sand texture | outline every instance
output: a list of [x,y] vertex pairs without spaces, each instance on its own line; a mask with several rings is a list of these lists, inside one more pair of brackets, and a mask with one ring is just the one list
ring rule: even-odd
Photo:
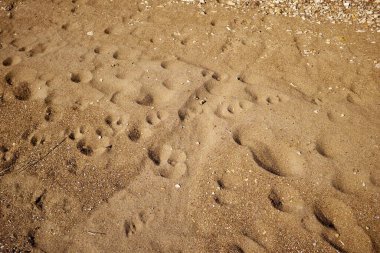
[[215,2],[202,4],[177,1],[77,0],[0,1],[0,252],[163,252],[203,253],[307,252],[380,253],[380,34],[357,25],[311,22],[297,18],[263,14],[254,6],[237,7]]

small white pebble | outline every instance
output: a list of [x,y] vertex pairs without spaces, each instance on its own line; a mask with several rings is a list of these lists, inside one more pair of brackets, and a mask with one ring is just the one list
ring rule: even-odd
[[347,1],[343,3],[344,6],[347,10],[350,6],[352,4],[348,1]]
[[175,184],[175,188],[178,189],[182,188],[181,187],[181,185],[179,184]]
[[94,32],[92,31],[90,31],[88,32],[87,33],[88,36],[93,36],[94,34]]

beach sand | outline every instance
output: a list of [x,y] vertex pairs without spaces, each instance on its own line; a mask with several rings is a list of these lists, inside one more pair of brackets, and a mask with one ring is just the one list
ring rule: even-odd
[[282,10],[268,11],[266,6],[244,1],[192,1],[54,0],[48,1],[0,1],[0,252],[245,252],[325,252],[372,253],[380,251],[380,49],[376,23],[340,22],[277,15]]

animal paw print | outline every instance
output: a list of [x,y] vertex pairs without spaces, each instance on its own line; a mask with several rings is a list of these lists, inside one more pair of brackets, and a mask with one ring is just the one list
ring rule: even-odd
[[93,74],[88,70],[83,70],[73,73],[71,73],[71,77],[70,78],[72,82],[77,83],[89,83],[93,78]]
[[269,104],[277,104],[283,102],[287,102],[289,99],[289,97],[285,95],[275,94],[271,94],[267,96],[266,101]]
[[149,124],[154,126],[159,124],[161,122],[167,119],[169,115],[168,114],[166,111],[149,111],[146,117],[146,122]]
[[204,110],[202,106],[204,104],[199,103],[197,100],[194,100],[190,101],[183,107],[178,111],[178,114],[180,118],[182,121],[187,120],[191,120],[193,119],[204,112]]
[[281,92],[271,88],[267,87],[265,89],[262,87],[252,87],[250,86],[245,88],[245,92],[250,96],[252,101],[256,101],[261,104],[272,105],[282,103],[282,102],[286,102],[290,100],[289,96],[286,95]]
[[20,56],[16,55],[12,56],[11,56],[4,59],[2,63],[4,65],[2,66],[8,67],[13,66],[19,64],[22,60],[22,58]]
[[268,197],[273,207],[282,212],[292,213],[297,214],[299,214],[303,213],[305,206],[304,202],[301,197],[299,193],[296,189],[289,185],[277,185],[273,187]]
[[48,122],[52,122],[59,121],[62,117],[63,113],[61,109],[60,109],[56,107],[50,106],[46,108],[44,119]]
[[245,110],[249,109],[251,107],[251,103],[247,101],[242,100],[242,101],[237,100],[233,100],[233,101],[226,102],[222,102],[217,108],[216,113],[217,116],[223,118],[229,118],[234,116],[240,113]]
[[48,141],[50,140],[50,135],[49,135],[42,133],[35,129],[31,129],[26,131],[25,131],[22,136],[23,139],[27,141],[33,146],[43,145]]
[[154,162],[154,164],[158,166],[158,174],[163,177],[171,179],[177,179],[183,176],[187,171],[187,166],[185,163],[186,159],[186,155],[183,151],[179,150],[175,150],[169,145],[164,144],[160,149],[156,150],[152,149],[148,151],[148,155],[150,159]]
[[212,193],[212,195],[213,199],[216,204],[221,206],[228,205],[234,205],[238,204],[237,192],[236,190],[240,188],[242,186],[243,178],[239,175],[228,174],[224,174],[223,176],[215,180],[216,191]]
[[12,148],[5,145],[1,145],[0,148],[0,159],[1,157],[0,164],[0,175],[2,175],[10,171],[13,166],[16,162],[18,158],[18,153],[13,151]]
[[140,212],[139,214],[124,222],[124,228],[126,236],[126,237],[130,237],[135,234],[143,230],[145,226],[146,226],[152,221],[154,217],[153,213],[142,211],[144,212]]
[[100,128],[99,128],[94,131],[93,129],[89,129],[83,126],[81,126],[69,134],[69,139],[76,141],[76,148],[83,154],[87,156],[99,155],[111,149],[112,145],[110,144],[110,140],[108,136],[106,131]]
[[116,135],[125,130],[128,124],[127,121],[127,117],[126,115],[120,116],[114,115],[110,115],[105,118],[105,120],[106,124],[113,130],[113,134]]
[[50,139],[48,135],[43,134],[39,133],[34,133],[30,138],[30,143],[34,146],[42,145],[46,143]]

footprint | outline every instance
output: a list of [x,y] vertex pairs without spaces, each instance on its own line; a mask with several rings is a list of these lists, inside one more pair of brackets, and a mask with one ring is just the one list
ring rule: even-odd
[[331,122],[335,123],[341,120],[343,120],[347,118],[347,114],[345,113],[340,112],[335,110],[330,110],[332,111],[327,112],[327,117]]
[[141,133],[138,129],[137,127],[133,127],[133,128],[129,130],[128,136],[131,141],[136,142],[140,139],[141,135]]
[[229,75],[225,73],[215,72],[212,74],[212,78],[218,81],[223,81],[223,82],[228,80],[229,79]]
[[31,48],[31,49],[26,52],[26,55],[29,57],[33,57],[38,55],[41,54],[45,53],[45,51],[46,51],[48,47],[47,44],[42,43],[38,43]]
[[302,177],[306,172],[306,162],[300,152],[273,137],[265,136],[265,142],[259,140],[254,137],[255,133],[251,134],[250,128],[248,131],[238,130],[232,136],[235,142],[239,145],[247,147],[251,152],[252,157],[255,163],[264,170],[278,176],[293,176]]
[[216,114],[218,117],[225,118],[230,118],[250,108],[251,107],[251,103],[247,101],[243,100],[239,101],[240,100],[234,100],[230,101],[224,101],[217,107]]
[[99,155],[112,148],[112,145],[110,145],[108,140],[104,138],[103,138],[101,142],[88,138],[84,138],[80,140],[79,140],[77,144],[77,149],[83,154],[87,156]]
[[222,82],[215,79],[210,79],[204,83],[205,90],[212,95],[224,96],[228,96],[232,94],[232,85],[226,82]]
[[282,102],[286,102],[289,101],[289,97],[285,95],[279,95],[281,94],[274,95],[275,94],[271,95],[267,95],[269,96],[265,99],[268,104],[277,104]]
[[0,159],[1,157],[0,164],[0,176],[5,174],[11,171],[13,166],[14,166],[17,161],[19,157],[19,156],[18,152],[13,150],[14,149],[13,145],[12,147],[5,145],[0,145]]
[[105,118],[105,123],[113,130],[113,134],[116,135],[124,131],[126,128],[128,124],[128,115],[124,115],[112,114]]
[[78,170],[78,166],[77,162],[75,158],[71,158],[66,161],[66,168],[70,173],[75,175],[76,174]]
[[261,245],[253,239],[247,236],[243,235],[240,239],[238,244],[232,246],[232,252],[247,253],[264,253],[268,251]]
[[152,94],[148,93],[142,93],[136,101],[137,104],[145,106],[152,106],[154,103],[154,98]]
[[21,57],[16,55],[17,56],[13,56],[7,57],[7,58],[3,60],[2,64],[7,67],[16,65],[18,64],[22,61]]
[[62,118],[63,114],[63,111],[59,108],[55,106],[48,106],[46,109],[44,119],[49,122],[53,122],[58,121]]
[[120,24],[116,24],[118,25],[114,25],[107,27],[104,31],[104,33],[108,35],[121,35],[123,33],[124,29],[124,27]]
[[359,227],[352,211],[346,204],[339,200],[334,198],[323,198],[314,206],[314,214],[322,227],[321,234],[322,238],[327,242],[335,249],[341,252],[373,252],[373,245],[370,238],[361,227]]
[[[328,158],[334,158],[344,154],[346,154],[342,148],[344,148],[344,145],[340,145],[346,140],[339,134],[326,134],[321,136],[321,137],[317,139],[315,146],[316,151],[322,156]],[[341,148],[336,148],[338,147],[343,147]]]
[[93,78],[93,74],[88,70],[84,70],[74,73],[71,74],[71,81],[77,83],[89,83]]
[[72,31],[81,29],[81,25],[77,22],[68,22],[64,24],[60,27],[64,30],[67,31]]
[[[245,244],[240,244],[245,250],[248,246],[254,249],[261,249],[259,250],[265,249],[265,252],[275,252],[276,246],[276,230],[272,228],[269,224],[267,224],[263,221],[257,219],[251,226],[244,229],[243,233]],[[249,252],[251,251],[246,251]]]
[[103,154],[103,153],[112,149],[112,145],[110,143],[110,138],[105,135],[104,131],[100,127],[96,130],[82,126],[69,133],[68,137],[76,142],[76,148],[83,154],[87,156],[91,156]]
[[221,177],[217,177],[215,181],[215,185],[217,190],[212,196],[216,204],[221,205],[234,205],[239,204],[239,198],[236,196],[239,194],[237,190],[242,189],[240,188],[244,186],[244,179],[241,175],[233,173],[224,173]]
[[298,191],[289,185],[283,184],[279,184],[281,185],[275,185],[272,189],[268,197],[273,207],[283,212],[293,213],[298,214],[302,214],[304,210],[305,205]]
[[157,174],[165,178],[173,179],[177,179],[181,177],[186,174],[187,170],[187,166],[185,162],[187,158],[185,153],[182,151],[173,149],[170,145],[164,144],[161,148],[151,149],[147,152],[149,157],[157,167]]
[[361,99],[358,95],[353,92],[351,92],[347,94],[346,99],[349,103],[360,105],[363,103]]
[[45,99],[47,96],[47,88],[44,81],[37,79],[37,73],[34,69],[26,68],[22,68],[17,70],[9,72],[5,77],[5,79],[8,85],[7,88],[10,88],[14,98],[21,101],[25,101],[33,99]]
[[50,136],[45,134],[37,133],[33,133],[29,139],[30,140],[30,144],[34,146],[43,145],[50,140]]
[[164,105],[170,101],[174,94],[174,91],[168,90],[163,87],[163,86],[159,85],[143,84],[143,86],[140,91],[140,93],[136,101],[139,105],[148,106],[160,105]]
[[373,185],[377,187],[380,187],[380,169],[376,168],[375,168],[371,171],[370,176],[370,180]]
[[168,118],[169,115],[168,112],[162,110],[160,111],[149,111],[146,117],[146,122],[149,124],[154,126],[157,125]]
[[113,58],[117,60],[137,60],[141,55],[141,51],[133,48],[122,47],[124,48],[120,48],[113,53]]
[[267,105],[275,105],[280,103],[287,102],[291,99],[286,95],[281,92],[266,86],[248,86],[245,88],[245,92],[250,96],[252,101],[255,101],[260,104]]
[[355,194],[360,195],[364,193],[367,193],[374,190],[371,182],[370,175],[369,171],[363,170],[356,170],[354,171],[342,171],[338,172],[333,181],[333,186],[338,190],[344,193],[349,194]]
[[160,64],[160,66],[164,69],[172,69],[172,67],[175,67],[177,62],[179,61],[175,60],[168,60],[166,61],[162,61]]
[[139,214],[129,219],[124,222],[124,228],[125,234],[127,238],[132,236],[137,233],[141,232],[145,227],[149,225],[149,224],[154,218],[154,214],[151,212],[140,212]]
[[305,162],[299,156],[296,152],[289,149],[284,145],[280,145],[283,147],[272,148],[263,143],[256,141],[256,142],[248,146],[251,152],[252,157],[258,166],[267,171],[275,175],[280,176],[302,176],[305,172]]
[[35,81],[37,78],[37,74],[38,74],[37,70],[36,70],[32,68],[18,68],[20,69],[13,70],[6,74],[5,79],[8,85],[13,86],[23,82],[27,82],[29,83]]
[[13,87],[13,91],[14,95],[17,100],[26,101],[31,99],[32,95],[32,88],[30,83],[26,82],[22,82]]
[[163,86],[170,90],[178,90],[180,86],[180,85],[177,81],[170,79],[165,79],[162,83]]
[[200,115],[204,113],[204,104],[198,102],[200,101],[196,100],[191,100],[191,99],[186,102],[186,103],[178,112],[178,114],[179,118],[183,121],[187,120],[191,120]]

